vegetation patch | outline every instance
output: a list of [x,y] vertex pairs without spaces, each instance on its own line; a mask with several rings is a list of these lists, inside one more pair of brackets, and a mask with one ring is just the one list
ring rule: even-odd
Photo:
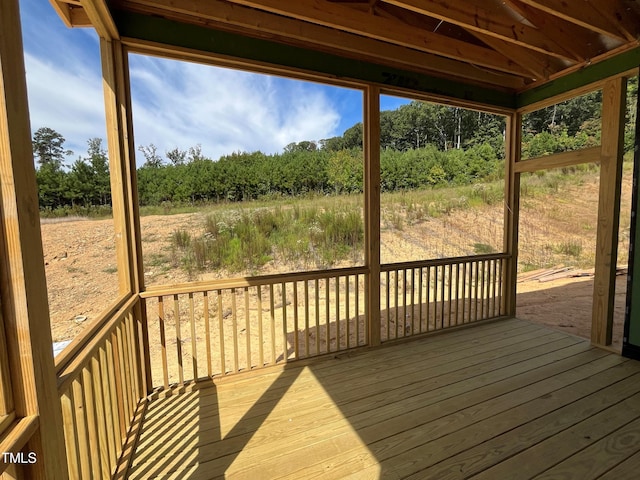
[[324,208],[312,204],[302,207],[298,205],[253,209],[238,209],[222,213],[212,213],[205,218],[202,232],[195,236],[184,230],[175,231],[172,236],[172,245],[178,257],[178,261],[187,271],[221,269],[231,272],[250,271],[254,272],[271,261],[288,264],[294,267],[308,267],[314,265],[319,268],[330,268],[347,257],[360,258],[362,254],[364,231],[361,209],[353,205],[335,205],[331,208]]

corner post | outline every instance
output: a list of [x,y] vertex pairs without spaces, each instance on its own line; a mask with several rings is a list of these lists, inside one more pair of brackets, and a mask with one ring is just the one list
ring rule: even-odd
[[[110,164],[114,222],[120,292],[137,295],[144,290],[144,268],[142,264],[142,254],[137,189],[135,155],[133,137],[127,53],[120,40],[100,38],[100,43],[108,144]],[[138,326],[137,331],[139,344],[138,357],[140,364],[140,393],[141,398],[147,395],[152,389],[148,337],[144,300],[140,299],[134,310]]]
[[594,283],[591,340],[594,345],[611,346],[615,295],[615,279],[617,264],[618,230],[619,226],[622,168],[624,148],[624,134],[626,98],[626,78],[620,77],[606,81],[603,88],[600,182],[596,247],[595,274]]
[[20,473],[27,478],[68,479],[62,416],[55,373],[49,311],[41,234],[35,170],[31,141],[23,49],[18,0],[1,0],[0,5],[0,288],[2,315],[4,321],[13,405],[16,418],[37,417],[38,428],[27,441],[23,451],[35,453],[38,461],[33,464],[23,465]]
[[365,89],[364,96],[364,113],[363,146],[365,167],[364,172],[365,230],[365,265],[369,270],[365,293],[365,315],[368,323],[369,345],[373,346],[380,345],[381,341],[380,308],[380,92],[378,87],[370,86]]
[[507,117],[505,147],[506,152],[505,167],[505,197],[504,220],[504,232],[503,249],[509,256],[506,262],[506,266],[503,272],[503,287],[501,307],[501,315],[516,316],[516,290],[518,255],[520,195],[520,174],[515,171],[515,164],[520,161],[521,153],[522,129],[522,113],[515,112]]

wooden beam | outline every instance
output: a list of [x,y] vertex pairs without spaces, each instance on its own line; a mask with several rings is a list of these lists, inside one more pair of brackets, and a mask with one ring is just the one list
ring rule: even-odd
[[381,345],[380,278],[380,93],[378,88],[370,87],[365,90],[364,100],[364,130],[363,145],[365,161],[364,195],[365,199],[365,265],[369,270],[365,295],[366,309],[366,316],[368,324],[369,346]]
[[615,25],[620,32],[625,36],[628,41],[637,42],[640,34],[640,18],[637,10],[638,6],[635,2],[635,9],[633,8],[634,4],[620,0],[607,0],[606,4],[595,2],[591,4],[597,11],[611,23]]
[[595,41],[596,34],[586,30],[572,23],[567,22],[557,17],[546,14],[521,2],[520,0],[503,0],[506,5],[533,25],[556,43],[560,43],[566,51],[570,52],[572,58],[581,62],[596,55],[598,42]]
[[457,0],[453,2],[445,2],[434,0],[384,0],[385,2],[400,7],[462,27],[468,30],[495,38],[548,55],[569,60],[576,60],[572,54],[564,48],[562,44],[554,41],[541,30],[516,21],[506,15],[498,9],[489,10],[467,0]]
[[[529,72],[523,69],[512,60],[490,49],[474,45],[396,21],[385,19],[341,5],[320,0],[300,0],[293,2],[282,0],[230,0],[231,2],[316,24],[347,31],[356,34],[434,54],[509,73],[520,75],[526,78],[530,76]],[[175,0],[181,2],[186,0]]]
[[61,410],[56,387],[51,332],[34,165],[31,141],[19,8],[17,0],[3,0],[0,4],[0,213],[0,290],[15,411],[17,418],[38,416],[39,430],[27,441],[26,449],[36,454],[38,462],[23,466],[29,478],[68,479],[65,457]]
[[186,4],[178,4],[173,0],[128,0],[126,4],[127,11],[144,12],[183,22],[192,23],[220,29],[235,30],[239,27],[247,30],[247,34],[262,38],[311,47],[332,53],[339,52],[361,59],[388,64],[421,72],[458,77],[482,83],[517,88],[524,86],[524,79],[501,72],[493,72],[482,69],[470,69],[468,63],[462,62],[368,38],[326,27],[307,23],[219,0],[211,0],[199,6],[197,14]]
[[[127,54],[126,50],[120,41],[100,39],[104,94],[112,190],[112,199],[117,242],[116,245],[120,291],[137,296],[144,290],[144,267],[142,261],[142,252],[136,177],[136,171]],[[134,310],[138,326],[137,330],[140,347],[137,352],[141,375],[139,382],[141,386],[140,397],[147,394],[152,385],[145,309],[143,305]]]
[[513,167],[515,172],[519,173],[532,172],[549,169],[567,167],[587,163],[592,163],[599,162],[601,158],[601,147],[594,147],[573,151],[571,151],[545,156],[533,158],[517,162]]
[[552,96],[566,95],[571,99],[573,91],[607,79],[616,75],[631,76],[640,63],[640,47],[626,48],[617,54],[611,52],[598,59],[593,59],[593,63],[580,68],[572,67],[572,72],[541,85],[535,85],[529,86],[518,94],[517,102],[518,108],[527,107],[538,102],[543,103]]
[[535,80],[539,80],[548,79],[550,75],[560,70],[557,65],[553,65],[550,58],[539,53],[528,50],[521,47],[487,35],[473,32],[473,35],[498,52],[511,58],[530,73]]
[[81,0],[81,4],[97,33],[100,37],[108,40],[119,39],[118,31],[105,0]]
[[84,8],[80,7],[75,7],[70,9],[70,19],[72,27],[92,27],[93,24],[87,13]]
[[552,15],[585,28],[623,41],[627,40],[615,24],[614,24],[601,14],[592,4],[599,2],[603,8],[608,8],[611,0],[592,0],[592,2],[583,1],[577,2],[571,2],[564,0],[520,0],[521,2],[543,11],[548,14]]
[[70,13],[71,8],[69,4],[65,2],[58,0],[50,0],[50,3],[58,15],[65,25],[66,27],[71,28],[73,25],[71,17],[71,11]]
[[612,343],[612,334],[615,292],[615,279],[617,264],[617,253],[623,154],[624,150],[624,131],[626,107],[626,78],[616,78],[606,82],[603,89],[602,126],[602,147],[596,249],[591,340],[593,344],[608,346]]
[[357,87],[362,86],[364,82],[403,88],[412,91],[459,99],[479,105],[503,107],[511,110],[516,101],[512,92],[464,83],[451,78],[441,78],[361,60],[355,60],[337,55],[231,33],[125,11],[116,11],[115,18],[120,32],[127,46],[145,54],[161,55],[184,60],[188,59],[214,65],[250,70],[340,84],[352,84]]
[[503,277],[502,310],[506,316],[516,316],[516,295],[518,256],[520,196],[520,173],[516,172],[515,167],[518,163],[521,155],[522,131],[522,116],[519,112],[506,117],[506,137],[505,148],[506,152],[505,169],[505,193],[503,249],[509,256],[505,263],[506,267],[502,273]]

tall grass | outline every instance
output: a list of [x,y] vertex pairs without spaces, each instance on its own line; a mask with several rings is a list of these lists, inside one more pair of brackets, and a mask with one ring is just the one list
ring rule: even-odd
[[361,209],[348,203],[344,205],[335,204],[331,209],[315,205],[278,206],[274,208],[242,209],[212,213],[205,218],[203,232],[195,238],[185,239],[183,232],[174,232],[172,243],[174,250],[179,252],[181,264],[188,270],[224,269],[231,272],[256,271],[271,261],[288,264],[295,267],[309,267],[328,268],[346,258],[359,259],[363,248],[364,228]]

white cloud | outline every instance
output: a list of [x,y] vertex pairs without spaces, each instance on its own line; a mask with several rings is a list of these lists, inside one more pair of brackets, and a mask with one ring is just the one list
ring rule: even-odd
[[183,150],[201,143],[203,153],[212,158],[235,151],[262,151],[268,153],[279,151],[292,141],[315,140],[335,135],[340,116],[330,99],[312,84],[182,62],[147,57],[131,56],[131,78],[134,102],[133,110],[136,143],[140,145],[155,144],[161,153],[177,146]]
[[41,59],[27,53],[25,59],[31,124],[33,132],[41,127],[49,127],[62,134],[67,140],[65,146],[74,151],[74,158],[86,152],[87,140],[96,137],[105,138],[105,122],[102,80],[98,73],[85,68],[79,63],[72,69],[62,69],[55,63]]
[[[177,146],[184,150],[201,143],[204,155],[213,158],[236,151],[277,152],[291,142],[322,139],[343,133],[338,129],[342,111],[348,106],[337,104],[343,96],[328,87],[298,81],[146,56],[132,55],[130,61],[133,97],[134,137],[137,146],[154,143],[161,154]],[[25,38],[25,59],[32,130],[50,126],[67,139],[66,147],[74,151],[72,160],[85,153],[88,139],[96,137],[105,138],[105,119],[97,35],[89,29],[66,29],[45,0],[21,0]]]

